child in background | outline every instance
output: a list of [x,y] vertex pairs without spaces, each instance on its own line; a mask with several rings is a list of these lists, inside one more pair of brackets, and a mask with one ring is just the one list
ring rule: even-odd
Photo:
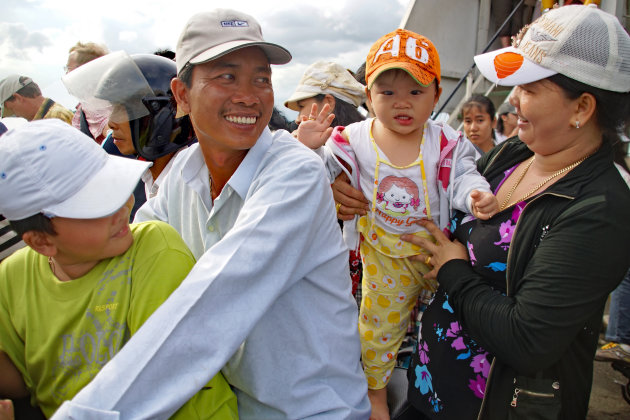
[[[439,57],[431,40],[407,30],[399,29],[384,36],[373,45],[366,60],[367,93],[377,117],[343,127],[336,127],[325,148],[318,151],[325,159],[331,181],[343,170],[347,172],[355,187],[361,189],[370,203],[368,214],[345,224],[344,237],[350,249],[356,249],[360,242],[364,276],[359,326],[362,345],[362,359],[368,383],[368,393],[372,406],[372,419],[389,419],[386,387],[395,364],[397,353],[408,326],[410,312],[422,290],[434,290],[436,285],[423,277],[431,269],[429,256],[423,264],[407,258],[419,254],[420,248],[399,239],[402,234],[411,233],[430,238],[429,233],[415,223],[423,218],[433,219],[442,229],[448,225],[452,208],[473,212],[479,218],[486,219],[498,211],[498,204],[486,181],[476,170],[473,146],[449,126],[428,120],[441,94]],[[299,139],[313,148],[321,145]]]
[[[132,191],[150,163],[109,155],[94,141],[78,130],[60,121],[49,119],[26,124],[5,134],[0,142],[0,211],[28,245],[0,263],[0,398],[19,398],[29,394],[48,418],[62,403],[77,394],[120,349],[152,313],[176,289],[195,263],[193,256],[175,230],[163,222],[151,222],[129,225],[129,212],[133,204]],[[175,414],[174,419],[237,419],[236,398],[220,372]],[[3,414],[8,412],[3,402]]]
[[494,129],[496,122],[494,105],[490,99],[482,95],[472,95],[462,106],[463,125],[466,136],[474,145],[477,152],[477,157],[480,157],[495,146]]

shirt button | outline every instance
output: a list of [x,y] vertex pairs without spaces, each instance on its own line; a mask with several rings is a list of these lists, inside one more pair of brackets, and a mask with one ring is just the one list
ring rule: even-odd
[[208,229],[210,232],[214,232],[215,228],[214,230],[214,226],[210,225],[209,227],[208,225]]

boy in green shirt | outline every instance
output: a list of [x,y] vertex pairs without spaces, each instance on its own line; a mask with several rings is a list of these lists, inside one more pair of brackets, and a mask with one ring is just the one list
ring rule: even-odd
[[[194,258],[175,230],[161,221],[129,225],[129,212],[133,204],[132,191],[150,163],[109,155],[92,140],[74,128],[56,120],[43,120],[26,124],[5,134],[0,140],[0,211],[28,246],[0,263],[0,398],[19,398],[29,394],[47,417],[51,416],[63,401],[70,399],[96,375],[153,312],[180,284],[194,264]],[[237,419],[236,398],[220,372],[182,407],[172,418],[187,419]]]

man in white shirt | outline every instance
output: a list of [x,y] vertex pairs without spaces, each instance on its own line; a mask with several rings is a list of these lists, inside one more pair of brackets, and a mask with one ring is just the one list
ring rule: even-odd
[[179,153],[157,196],[140,209],[135,220],[160,219],[176,227],[199,261],[184,282],[104,368],[91,384],[59,409],[53,419],[83,418],[98,419],[167,418],[221,368],[236,393],[241,419],[311,418],[326,419],[368,419],[370,412],[366,381],[361,369],[356,306],[351,295],[346,250],[338,228],[332,195],[321,160],[282,129],[272,135],[267,126],[274,106],[270,64],[284,64],[292,58],[287,50],[264,41],[258,23],[249,15],[230,10],[220,9],[192,16],[181,36],[176,50],[178,77],[170,84],[180,109],[191,117],[199,143]]

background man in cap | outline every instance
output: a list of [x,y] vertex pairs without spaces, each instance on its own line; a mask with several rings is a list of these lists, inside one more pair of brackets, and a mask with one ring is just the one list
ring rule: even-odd
[[49,98],[44,97],[39,87],[31,78],[17,75],[11,75],[0,81],[0,103],[3,117],[13,115],[24,118],[29,121],[51,118],[56,118],[64,121],[70,124],[74,115],[71,111]]
[[63,405],[53,418],[167,418],[221,368],[236,393],[240,419],[307,418],[368,419],[370,411],[366,383],[360,364],[356,305],[351,297],[347,255],[337,224],[332,195],[321,160],[282,129],[273,134],[266,128],[274,108],[270,64],[285,64],[292,57],[284,48],[264,41],[258,23],[250,16],[228,9],[193,15],[181,35],[176,51],[178,75],[170,84],[181,109],[190,115],[199,143],[179,154],[158,195],[139,210],[135,220],[160,219],[174,225],[199,260],[186,280],[123,349],[77,397]]

